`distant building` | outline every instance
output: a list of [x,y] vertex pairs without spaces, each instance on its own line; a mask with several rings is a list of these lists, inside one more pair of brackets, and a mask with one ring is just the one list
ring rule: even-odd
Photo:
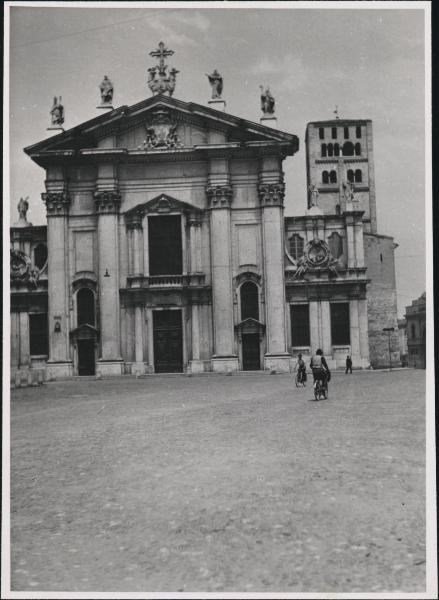
[[426,365],[426,293],[424,292],[419,298],[413,301],[411,305],[406,307],[406,316],[405,314],[406,323],[408,356],[408,366],[412,367],[425,369]]
[[407,323],[405,318],[398,319],[398,324],[399,346],[401,362],[402,366],[407,366],[407,356],[408,352],[407,343],[407,331],[406,329]]

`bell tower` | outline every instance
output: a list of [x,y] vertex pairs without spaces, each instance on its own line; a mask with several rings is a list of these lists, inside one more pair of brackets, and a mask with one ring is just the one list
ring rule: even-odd
[[[352,184],[355,191],[355,199],[358,204],[358,209],[364,211],[363,221],[365,232],[377,233],[372,124],[372,120],[349,120],[337,118],[332,120],[312,122],[308,123],[305,136],[306,148],[307,178],[307,187],[316,186],[319,194],[319,206],[324,214],[333,215],[342,214],[346,209],[346,183]],[[308,208],[311,204],[311,198],[308,198]]]

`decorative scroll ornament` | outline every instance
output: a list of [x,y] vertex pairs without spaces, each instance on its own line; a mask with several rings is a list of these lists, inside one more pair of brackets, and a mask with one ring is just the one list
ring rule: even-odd
[[152,122],[145,124],[146,132],[146,138],[138,148],[139,149],[158,149],[162,148],[166,149],[181,146],[177,133],[177,123],[173,121],[168,111],[163,109],[158,109],[152,113]]
[[315,238],[307,243],[303,256],[299,260],[297,264],[297,270],[294,276],[294,279],[300,279],[309,270],[315,270],[328,269],[332,275],[338,275],[335,265],[339,262],[332,255],[329,246],[325,241]]
[[260,200],[262,204],[267,205],[283,205],[284,200],[285,186],[284,182],[277,182],[279,183],[260,184],[258,190]]
[[15,283],[23,283],[32,285],[36,288],[40,273],[38,268],[32,266],[30,258],[23,252],[18,250],[14,250],[10,249],[10,273],[11,281]]
[[150,56],[156,57],[159,62],[158,66],[149,68],[148,70],[149,74],[147,83],[154,95],[167,93],[172,97],[176,83],[176,76],[179,71],[173,67],[167,74],[168,65],[165,65],[165,58],[174,54],[174,51],[167,49],[162,41],[158,45],[158,49],[154,51],[150,52]]

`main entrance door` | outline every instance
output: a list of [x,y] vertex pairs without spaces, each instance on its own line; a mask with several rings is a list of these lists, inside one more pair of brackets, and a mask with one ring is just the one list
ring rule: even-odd
[[94,340],[78,340],[78,375],[82,376],[91,375],[95,375],[95,345]]
[[181,310],[153,311],[154,362],[155,373],[183,372],[183,355],[182,351],[183,347],[182,334],[182,319]]
[[259,333],[248,333],[242,335],[242,348],[243,370],[260,370],[260,350]]

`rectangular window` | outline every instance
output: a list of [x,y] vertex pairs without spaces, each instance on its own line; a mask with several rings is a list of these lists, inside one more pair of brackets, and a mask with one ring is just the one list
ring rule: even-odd
[[292,342],[292,346],[310,346],[309,307],[308,303],[303,305],[291,305],[290,309],[291,319]]
[[332,133],[332,139],[337,139],[337,129],[336,127],[332,127],[331,131]]
[[48,355],[48,321],[46,313],[39,313],[37,314],[29,314],[29,331],[30,355]]
[[362,137],[361,132],[361,126],[357,126],[356,129],[356,136],[357,138],[361,138]]
[[331,331],[332,345],[350,345],[350,330],[349,307],[349,303],[330,303],[331,325]]
[[181,220],[179,215],[175,216],[152,216],[148,218],[149,263],[150,271],[150,275],[161,275],[182,274],[182,247]]
[[325,136],[324,133],[324,128],[320,127],[322,128],[319,128],[319,139],[323,140]]
[[344,127],[344,139],[349,139],[349,127]]

